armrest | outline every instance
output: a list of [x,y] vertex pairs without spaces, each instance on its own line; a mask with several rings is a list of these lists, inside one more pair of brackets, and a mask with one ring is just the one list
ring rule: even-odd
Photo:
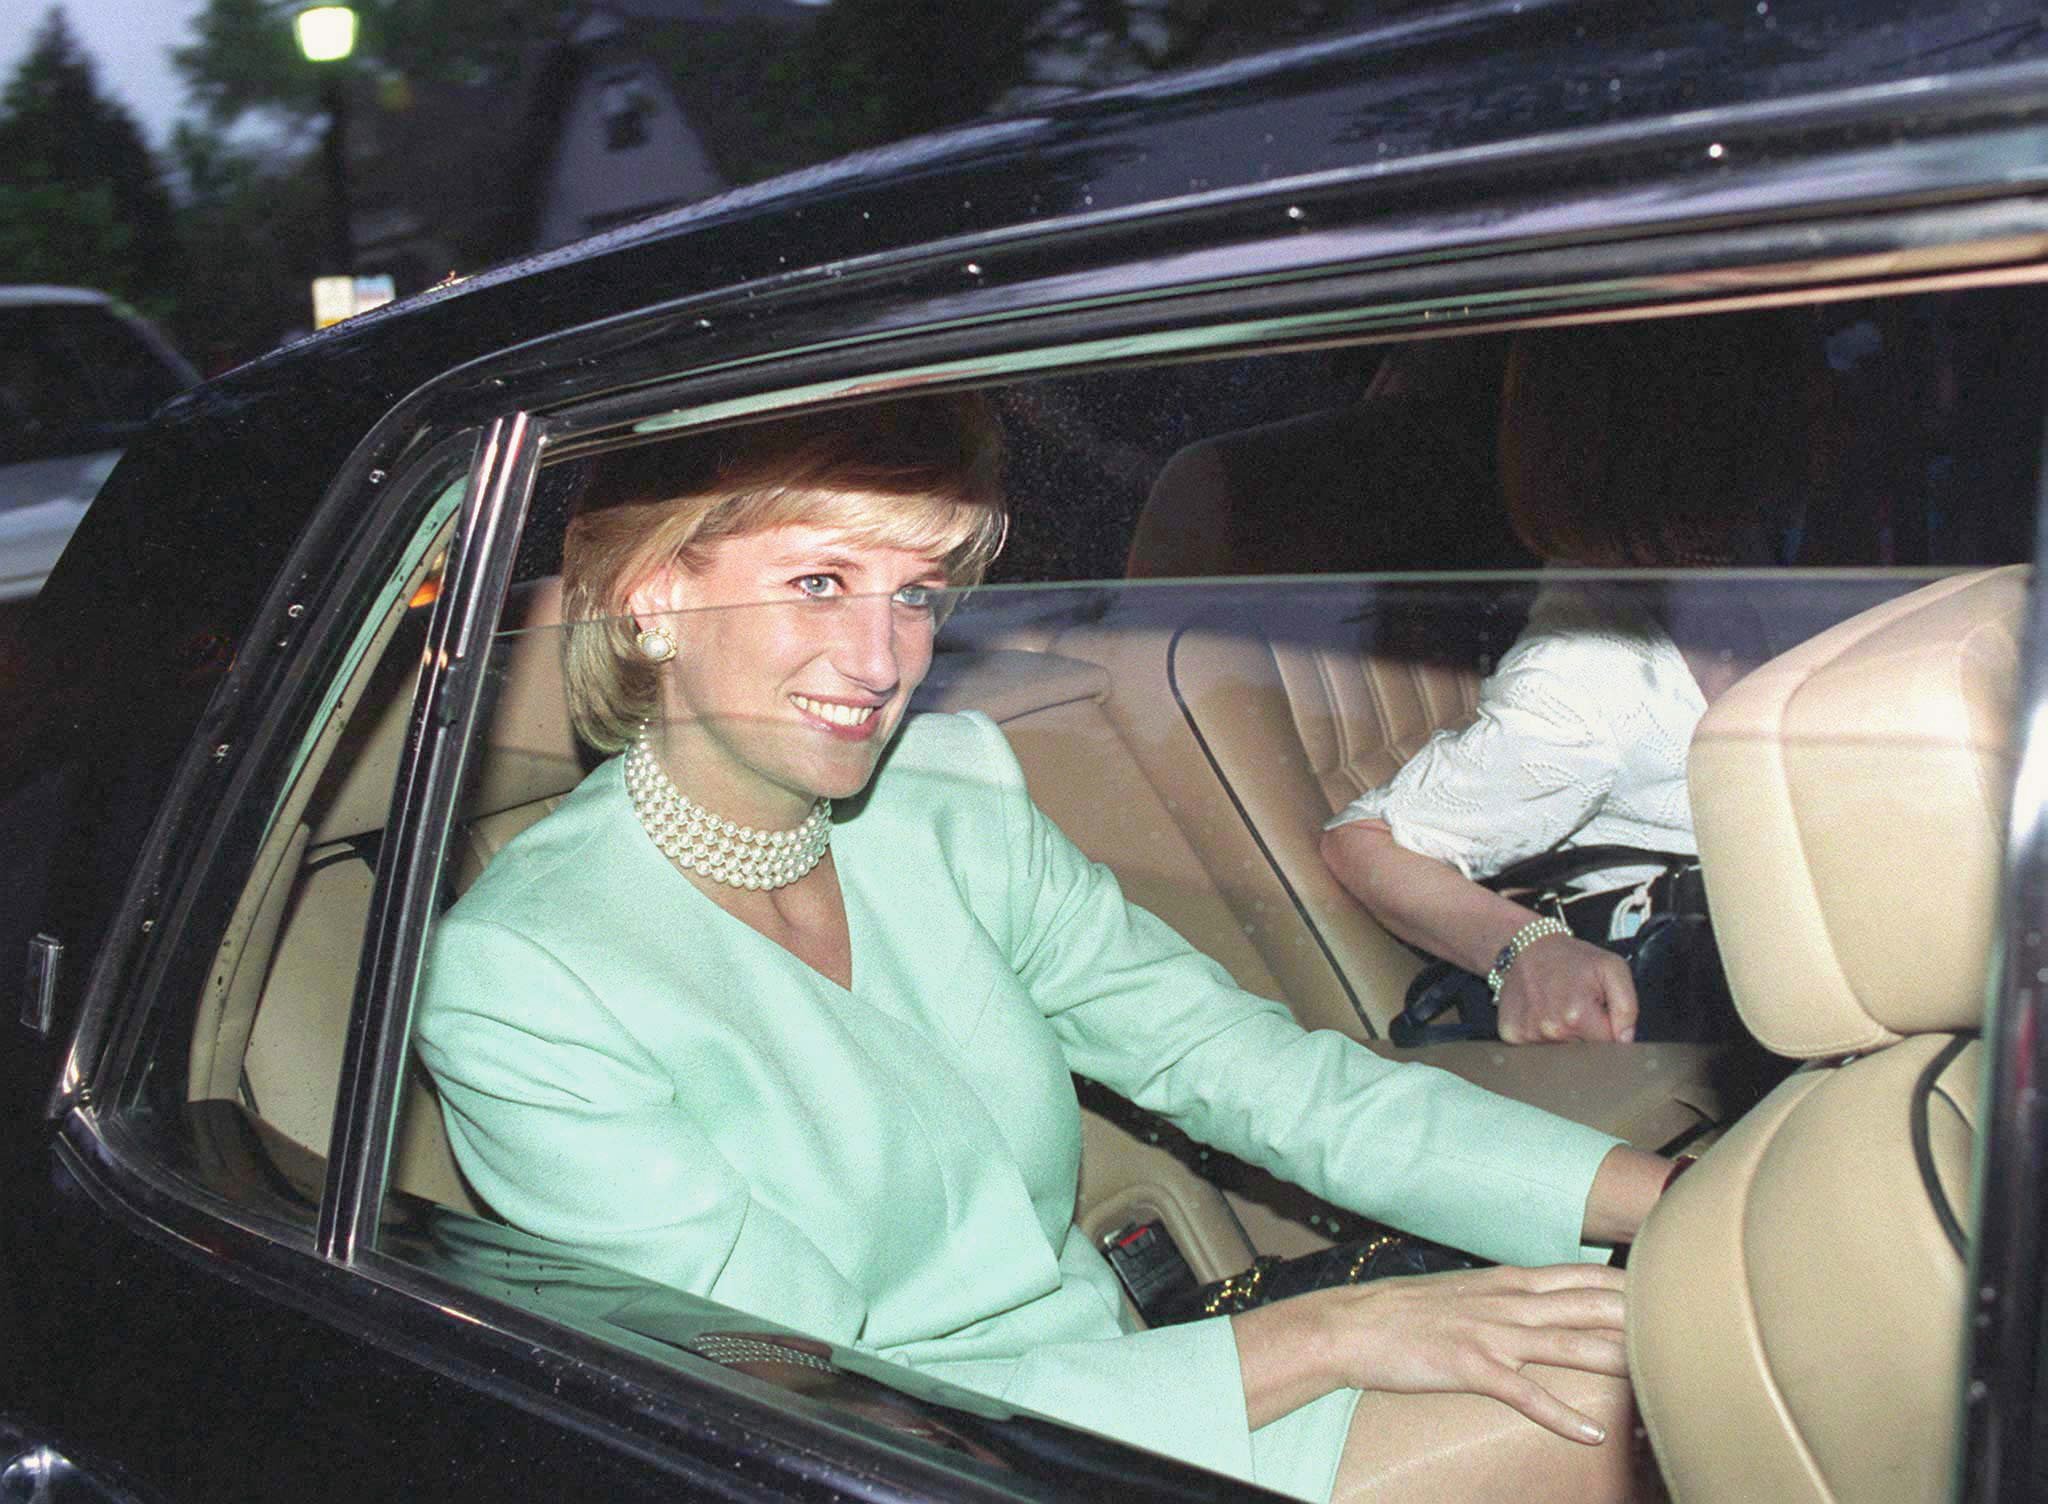
[[1407,1050],[1375,1040],[1366,1046],[1389,1060],[1418,1062],[1441,1068],[1481,1086],[1549,1110],[1648,1149],[1661,1149],[1721,1120],[1723,1095],[1716,1083],[1729,1049],[1721,1045],[1580,1043],[1510,1046],[1491,1041],[1460,1041]]

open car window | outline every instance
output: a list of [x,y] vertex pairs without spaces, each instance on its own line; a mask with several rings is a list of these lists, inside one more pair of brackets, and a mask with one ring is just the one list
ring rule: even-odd
[[[1672,646],[1710,637],[1738,669],[1763,664],[1932,583],[2026,558],[2043,394],[2038,289],[1829,304],[1780,317],[1754,368],[1729,370],[1730,401],[1780,437],[1738,552],[1658,567],[1545,568],[1500,506],[1504,464],[1532,468],[1553,488],[1596,464],[1621,468],[1603,491],[1654,519],[1660,495],[1628,478],[1687,441],[1697,410],[1627,414],[1632,444],[1540,446],[1504,419],[1514,336],[1291,352],[1021,381],[986,393],[1004,429],[1014,538],[985,587],[945,595],[917,715],[966,718],[1061,836],[1239,988],[1386,1058],[1419,1059],[1649,1149],[1702,1148],[1728,1132],[1775,1076],[1732,1074],[1725,1046],[1691,1039],[1601,1050],[1456,1039],[1405,1050],[1392,1034],[1424,959],[1333,881],[1317,845],[1323,824],[1479,715],[1482,685],[1561,597],[1655,625]],[[398,1098],[378,1253],[470,1292],[690,1374],[707,1364],[802,1393],[833,1414],[1002,1466],[1028,1465],[982,1422],[1014,1403],[1141,1442],[1111,1418],[1003,1393],[984,1376],[922,1360],[927,1331],[869,1319],[870,1279],[930,1224],[941,1155],[1036,1131],[1041,1103],[1068,1090],[1072,1061],[966,1010],[915,1021],[960,1054],[957,1112],[932,1104],[914,1143],[874,1131],[865,1096],[814,1065],[833,1025],[829,1008],[784,1006],[795,960],[759,934],[714,926],[716,943],[675,933],[678,998],[700,990],[740,1024],[768,1017],[790,1052],[780,1090],[751,1090],[745,1056],[631,1020],[615,1051],[525,1017],[491,1021],[576,1054],[593,1074],[565,1081],[564,1123],[643,1109],[727,1162],[758,1156],[733,1217],[807,1242],[846,1288],[809,1305],[785,1302],[725,1258],[743,1234],[730,1228],[664,1262],[615,1230],[538,1214],[505,1183],[501,1106],[515,1087],[472,1067],[502,1064],[506,1036],[436,1039],[431,957]],[[433,610],[430,589],[391,611],[301,774],[323,791],[274,834],[236,939],[232,987],[195,1030],[166,1033],[145,1101],[207,1126],[207,1154],[238,1159],[270,1212],[308,1227],[318,1211],[362,958],[376,949],[377,878]],[[1135,1330],[1179,1295],[1257,1266],[1379,1235],[1393,1208],[1307,1192],[1097,1079],[1072,1082],[1084,1111],[1027,1168],[1033,1205],[1070,1203],[1080,1254],[1123,1278],[1103,1289]],[[539,851],[537,904],[560,907],[546,890],[547,831],[595,780],[620,773],[571,724],[560,579],[563,523],[610,465],[660,454],[659,443],[579,453],[542,468],[467,749],[465,786],[444,841],[429,941],[498,862]],[[547,1140],[545,1114],[519,1151],[572,1210],[577,1177],[603,1165],[610,1213],[630,1224],[661,1221],[665,1167],[632,1146],[614,1163]],[[905,1186],[888,1217],[802,1204],[793,1171],[805,1141],[829,1143],[845,1167],[804,1173],[828,1183],[877,1173]],[[650,884],[689,884],[648,840],[639,881],[608,888],[579,929],[599,947],[609,928],[649,924]],[[889,881],[848,888],[855,989],[888,966]],[[767,639],[783,606],[730,607],[734,639]],[[840,815],[849,867],[859,847],[857,798]],[[993,983],[970,970],[947,979],[978,999]],[[525,952],[536,978],[562,962],[542,946]],[[959,1255],[934,1233],[916,1256]]]

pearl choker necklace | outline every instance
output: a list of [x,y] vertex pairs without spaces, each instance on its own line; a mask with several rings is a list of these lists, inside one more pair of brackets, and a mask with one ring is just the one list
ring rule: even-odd
[[823,857],[830,842],[831,801],[819,797],[806,817],[796,828],[780,831],[755,830],[713,815],[684,795],[660,766],[644,733],[626,753],[624,776],[637,817],[658,848],[686,872],[693,871],[722,884],[753,890],[771,890],[791,884],[809,873]]

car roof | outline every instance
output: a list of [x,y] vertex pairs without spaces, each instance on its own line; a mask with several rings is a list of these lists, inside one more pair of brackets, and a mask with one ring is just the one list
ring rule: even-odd
[[8,307],[52,305],[108,305],[112,300],[106,293],[77,287],[31,284],[0,285],[0,306]]
[[[1108,222],[1139,207],[1153,213],[1377,173],[1391,179],[1422,161],[1481,168],[1505,143],[1563,145],[1575,136],[1681,123],[1693,133],[1798,118],[1805,100],[1895,121],[1903,134],[1928,127],[1935,97],[1955,99],[1974,85],[2040,88],[2048,77],[2048,28],[2013,18],[2004,0],[1808,0],[1651,9],[1603,0],[1487,0],[1438,6],[1341,35],[1196,70],[1168,74],[881,147],[683,206],[438,286],[362,317],[388,320],[509,282],[543,278],[654,243],[698,237],[724,247],[718,229],[781,220],[794,234],[760,238],[749,254],[703,259],[694,286],[720,286],[956,237]],[[858,199],[859,214],[833,213]],[[1726,163],[1701,160],[1703,175]]]

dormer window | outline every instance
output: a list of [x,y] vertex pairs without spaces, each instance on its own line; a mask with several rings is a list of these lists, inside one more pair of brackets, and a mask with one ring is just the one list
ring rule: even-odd
[[625,75],[606,80],[601,87],[599,102],[604,125],[606,150],[615,152],[636,149],[648,143],[647,117],[653,112],[654,103],[647,89],[636,75]]

